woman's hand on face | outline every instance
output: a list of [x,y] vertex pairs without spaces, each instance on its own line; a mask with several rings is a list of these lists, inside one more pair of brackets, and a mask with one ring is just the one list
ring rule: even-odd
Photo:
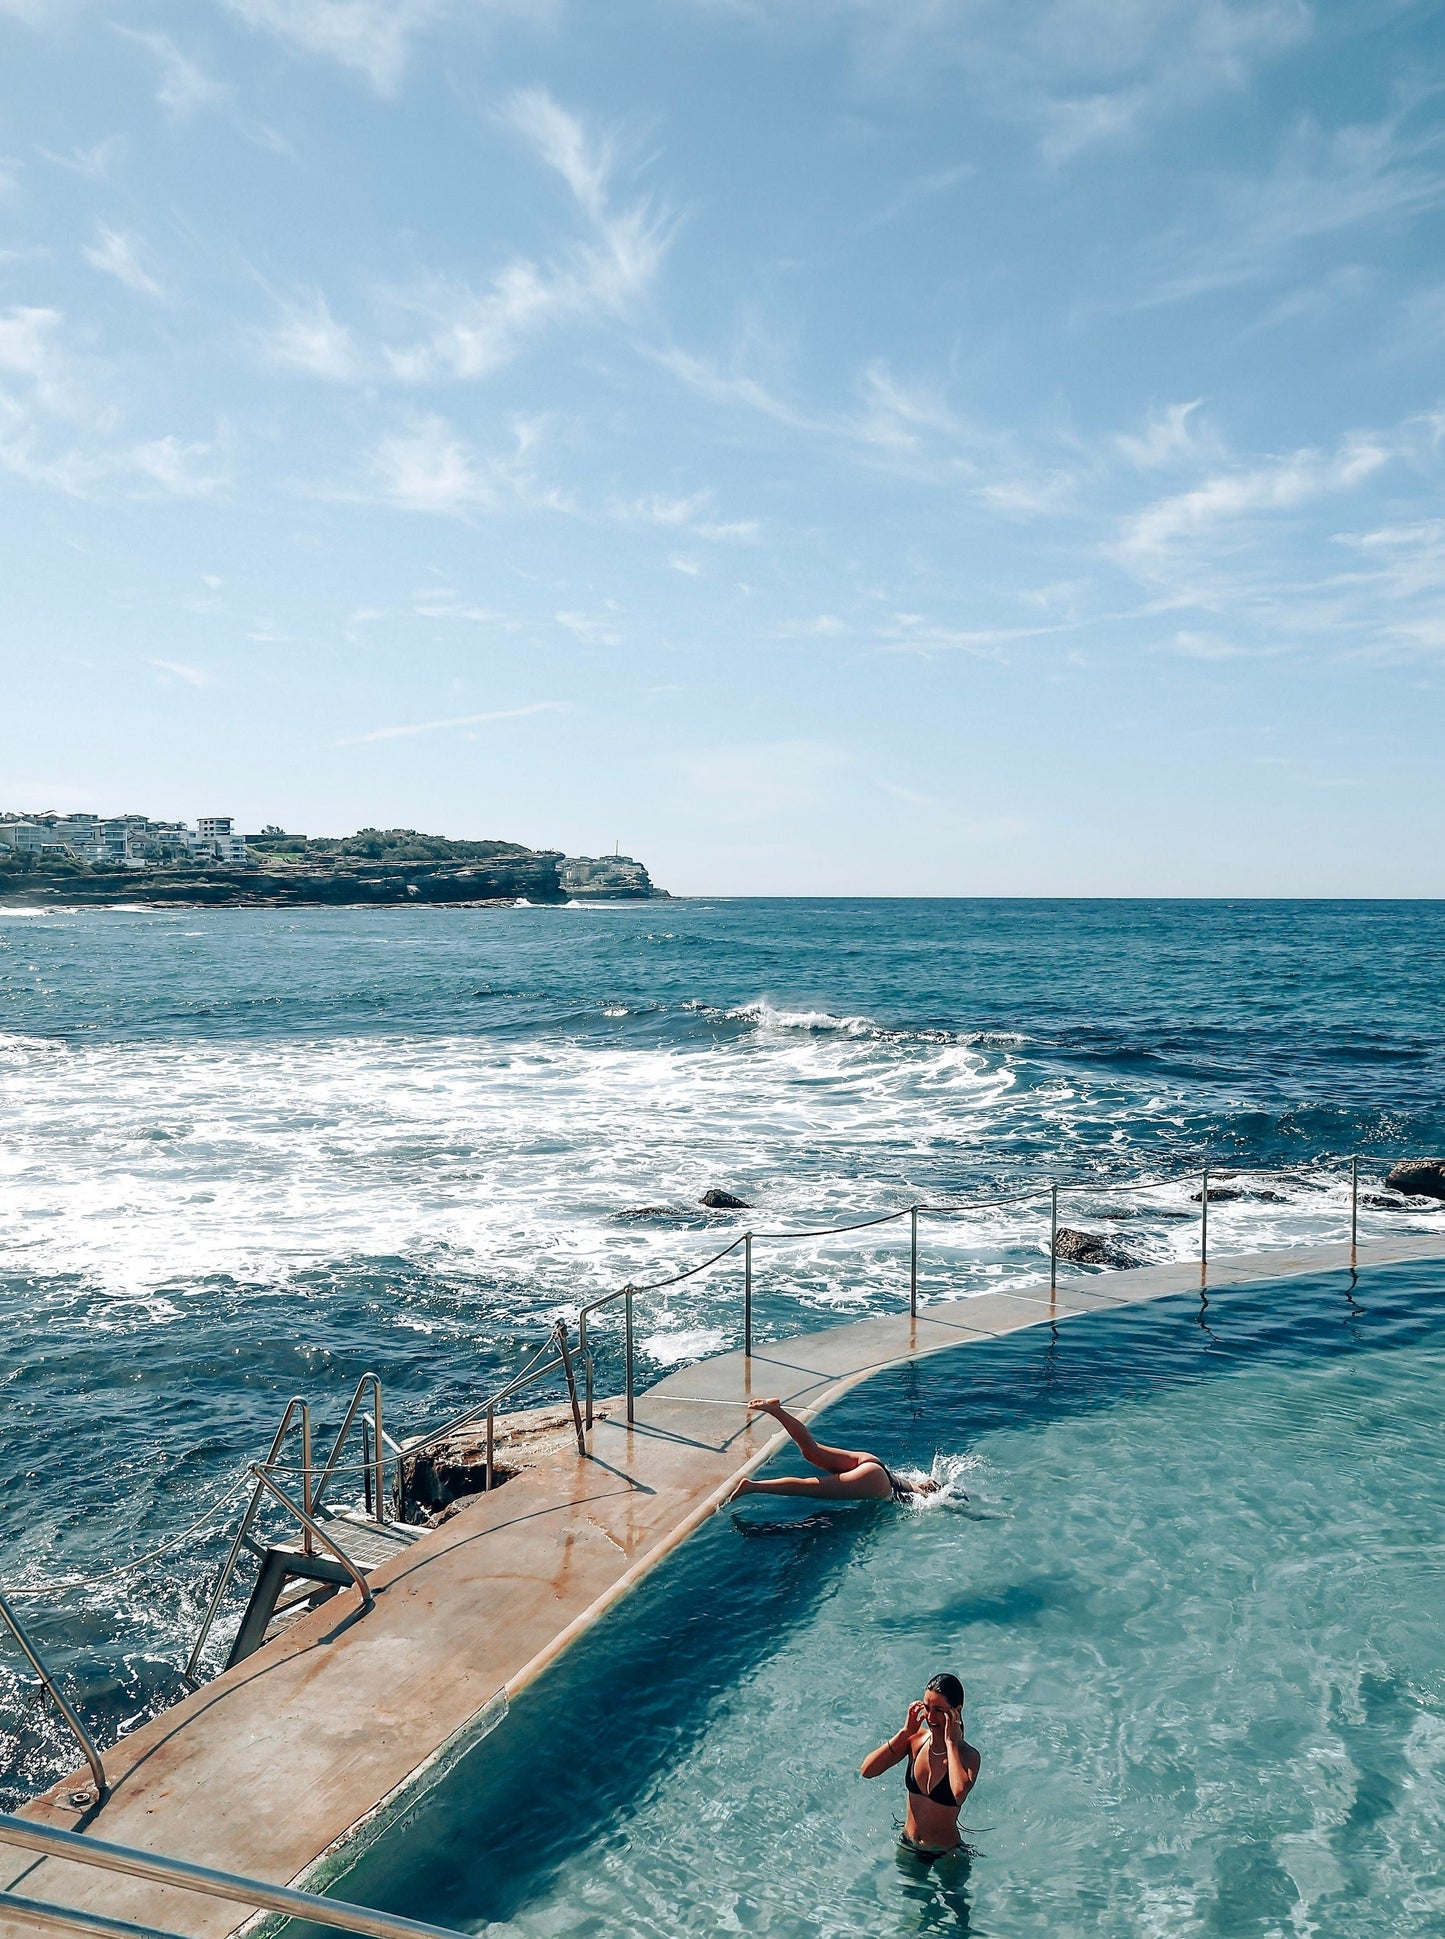
[[922,1701],[916,1701],[910,1704],[905,1723],[904,1730],[911,1741],[926,1723],[925,1709]]
[[962,1726],[961,1708],[949,1707],[944,1728],[944,1740],[962,1749],[964,1742]]

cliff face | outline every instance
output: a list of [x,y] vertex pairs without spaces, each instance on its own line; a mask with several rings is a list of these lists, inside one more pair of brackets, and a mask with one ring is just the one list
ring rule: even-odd
[[95,869],[54,871],[36,868],[20,873],[0,872],[0,900],[23,906],[57,905],[102,906],[113,904],[239,906],[377,906],[420,903],[459,904],[523,898],[534,903],[561,903],[567,900],[559,885],[557,853],[525,852],[470,866],[374,863],[319,869],[309,867],[118,870]]

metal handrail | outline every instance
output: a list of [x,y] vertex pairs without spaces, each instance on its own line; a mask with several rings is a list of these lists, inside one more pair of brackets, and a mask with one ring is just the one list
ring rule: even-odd
[[258,1483],[295,1517],[299,1524],[335,1556],[346,1570],[361,1594],[364,1608],[369,1611],[374,1605],[375,1598],[365,1575],[341,1546],[320,1524],[286,1494],[260,1464],[254,1464],[251,1471],[257,1478]]
[[[193,1689],[198,1687],[197,1672],[205,1645],[265,1494],[259,1478],[238,1526],[225,1562],[216,1580],[195,1642],[181,1674],[184,1681]],[[294,1418],[300,1416],[303,1447],[303,1502],[308,1511],[312,1505],[310,1489],[310,1464],[311,1444],[309,1403],[301,1396],[293,1396],[288,1402],[270,1448],[267,1466],[278,1457]]]
[[382,1390],[379,1376],[372,1371],[361,1376],[329,1456],[311,1492],[309,1507],[315,1508],[320,1506],[339,1461],[340,1453],[360,1410],[364,1392],[369,1386],[372,1390],[373,1404],[371,1457],[366,1466],[369,1473],[367,1492],[374,1496],[374,1518],[381,1523],[386,1522],[385,1493],[385,1447],[382,1418]]
[[[0,1814],[0,1844],[19,1846],[53,1859],[93,1866],[110,1873],[122,1873],[205,1896],[284,1915],[372,1939],[461,1939],[450,1929],[288,1887],[274,1885],[237,1874],[47,1826],[9,1814]],[[38,1923],[84,1932],[150,1939],[156,1928],[139,1927],[97,1915],[31,1901],[0,1890],[0,1910],[11,1910]]]
[[[1059,1201],[1062,1192],[1122,1193],[1165,1189],[1200,1181],[1200,1272],[1208,1270],[1208,1211],[1211,1195],[1210,1178],[1226,1171],[1229,1176],[1303,1178],[1322,1167],[1305,1163],[1275,1166],[1232,1163],[1187,1170],[1172,1176],[1139,1180],[1061,1179],[1025,1191],[970,1200],[962,1204],[939,1204],[921,1201],[848,1224],[781,1231],[746,1231],[699,1264],[645,1285],[627,1284],[578,1308],[579,1349],[584,1369],[586,1426],[592,1428],[594,1417],[594,1358],[590,1346],[589,1321],[593,1315],[621,1301],[624,1307],[625,1407],[628,1424],[635,1422],[633,1306],[636,1297],[676,1285],[707,1271],[741,1247],[744,1251],[743,1312],[743,1351],[750,1359],[753,1346],[753,1289],[752,1250],[754,1241],[789,1242],[847,1234],[909,1218],[909,1312],[916,1319],[918,1300],[918,1223],[920,1215],[954,1217],[1000,1206],[1049,1203],[1049,1286],[1051,1297],[1057,1293]],[[1357,1251],[1359,1207],[1359,1157],[1350,1157],[1350,1243],[1352,1255]]]
[[[92,1773],[97,1799],[104,1796],[108,1788],[101,1754],[78,1715],[68,1701],[6,1597],[0,1592],[0,1615],[80,1746]],[[77,1801],[86,1804],[94,1801],[87,1797]]]

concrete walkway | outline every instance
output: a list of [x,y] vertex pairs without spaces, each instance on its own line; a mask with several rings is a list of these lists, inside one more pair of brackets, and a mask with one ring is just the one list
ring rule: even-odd
[[[1051,1303],[1047,1288],[993,1293],[921,1307],[918,1318],[878,1317],[766,1345],[749,1362],[734,1352],[681,1369],[637,1398],[635,1427],[618,1418],[596,1423],[585,1460],[573,1446],[490,1494],[473,1497],[452,1520],[376,1571],[374,1611],[360,1615],[358,1594],[345,1591],[239,1665],[105,1752],[110,1794],[89,1816],[68,1806],[66,1793],[89,1781],[83,1770],[30,1803],[27,1817],[271,1881],[319,1886],[456,1761],[502,1714],[506,1703],[724,1500],[738,1476],[768,1458],[785,1439],[770,1420],[750,1420],[735,1403],[753,1394],[781,1394],[799,1414],[813,1415],[883,1368],[1040,1324],[1201,1288],[1197,1264],[1069,1278]],[[29,1897],[97,1911],[195,1939],[220,1939],[246,1922],[246,1909],[1,1847],[0,1883]],[[1209,1266],[1208,1287],[1349,1268],[1349,1247],[1328,1246],[1219,1260]],[[1445,1255],[1445,1238],[1390,1239],[1358,1250],[1359,1267]],[[0,1917],[0,1939],[32,1932]]]

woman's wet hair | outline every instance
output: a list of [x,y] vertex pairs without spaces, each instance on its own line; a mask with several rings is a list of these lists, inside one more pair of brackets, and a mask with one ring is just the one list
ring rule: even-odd
[[964,1703],[964,1688],[959,1679],[951,1673],[942,1673],[931,1678],[926,1687],[927,1691],[941,1696],[950,1707],[957,1709]]

